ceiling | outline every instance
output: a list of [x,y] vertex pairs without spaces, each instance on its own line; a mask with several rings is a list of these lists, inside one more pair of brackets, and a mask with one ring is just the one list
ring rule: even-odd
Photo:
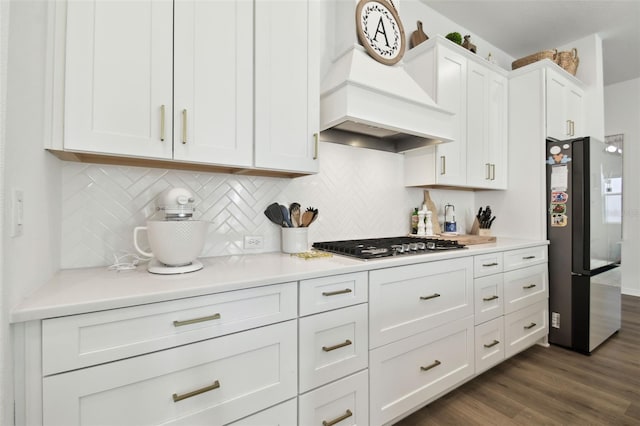
[[517,59],[542,50],[550,49],[570,43],[597,32],[603,40],[604,84],[607,85],[640,77],[640,0],[593,1],[589,0],[536,1],[516,0],[486,1],[420,0],[425,4],[463,27]]

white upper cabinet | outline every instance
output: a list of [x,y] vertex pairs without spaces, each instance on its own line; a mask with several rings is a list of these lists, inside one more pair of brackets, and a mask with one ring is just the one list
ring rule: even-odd
[[[186,163],[247,169],[261,169],[297,173],[313,173],[318,171],[317,135],[319,116],[319,67],[317,25],[310,25],[318,15],[314,1],[289,2],[258,0],[143,0],[132,2],[96,1],[64,1],[56,5],[56,30],[67,34],[55,37],[55,52],[65,52],[63,67],[53,58],[54,84],[65,89],[52,89],[55,106],[57,96],[63,99],[58,108],[65,112],[52,112],[52,142],[48,146],[62,158],[61,151],[109,155],[111,159],[126,158],[173,160],[174,164]],[[64,131],[56,131],[56,117],[64,116]]]
[[173,123],[174,159],[184,161],[213,163],[248,167],[252,166],[253,148],[252,106],[253,98],[253,31],[252,22],[253,18],[252,1],[207,1],[175,0],[174,55],[174,94]]
[[481,58],[441,37],[434,37],[411,50],[416,52],[406,61],[405,68],[434,99],[438,105],[455,113],[455,125],[453,141],[430,146],[405,153],[405,186],[449,186],[486,189],[507,189],[507,170],[508,92],[507,73]]
[[508,81],[506,77],[476,62],[469,61],[468,67],[467,128],[467,185],[478,188],[497,189],[507,189],[507,151],[508,147],[507,130],[507,113]]
[[169,0],[150,1],[122,2],[101,1],[97,2],[73,1],[67,5],[64,125],[64,149],[161,158],[172,158],[171,136],[172,86],[173,3]]
[[467,59],[461,55],[451,50],[440,47],[437,50],[437,65],[436,102],[442,107],[455,113],[453,137],[453,142],[437,145],[436,150],[436,180],[438,184],[447,185],[464,185],[466,181],[466,171],[467,113],[466,109],[467,101]]
[[319,93],[319,53],[318,27],[315,23],[319,16],[318,1],[280,1],[256,0],[255,7],[255,166],[261,168],[314,172],[318,171]]
[[564,74],[548,66],[546,70],[546,124],[547,136],[562,140],[584,136],[584,91],[575,83],[571,81],[568,74]]

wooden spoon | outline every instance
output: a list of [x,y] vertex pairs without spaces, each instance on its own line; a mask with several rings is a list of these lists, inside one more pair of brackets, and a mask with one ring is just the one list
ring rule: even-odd
[[312,221],[314,216],[313,212],[309,211],[305,211],[302,215],[301,220],[301,227],[308,227]]

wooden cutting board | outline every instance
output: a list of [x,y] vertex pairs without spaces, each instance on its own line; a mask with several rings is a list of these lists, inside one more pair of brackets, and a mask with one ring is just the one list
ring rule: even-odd
[[450,240],[457,240],[460,244],[469,245],[491,243],[496,241],[496,236],[483,236],[477,235],[463,234],[461,235],[438,235],[439,238]]

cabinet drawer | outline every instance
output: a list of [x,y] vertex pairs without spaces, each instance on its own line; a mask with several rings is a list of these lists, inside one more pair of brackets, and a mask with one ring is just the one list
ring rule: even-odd
[[483,255],[474,256],[474,276],[476,278],[503,272],[503,255],[502,251],[497,253],[491,253]]
[[339,426],[349,426],[356,425],[369,426],[368,387],[368,371],[365,370],[307,393],[299,397],[299,425],[315,425],[332,424]]
[[548,334],[548,305],[547,300],[544,300],[521,310],[504,316],[505,324],[505,356],[510,357],[534,344],[540,339]]
[[299,319],[299,376],[300,392],[304,392],[367,367],[368,361],[368,336],[367,305],[362,304],[340,309]]
[[503,317],[499,317],[475,327],[475,373],[479,374],[505,359],[504,321]]
[[531,304],[548,298],[548,279],[547,264],[537,265],[504,273],[504,287],[505,313],[510,313],[523,308]]
[[390,421],[412,409],[428,402],[474,374],[474,333],[473,318],[470,316],[461,320],[451,322],[441,327],[418,334],[386,346],[375,349],[370,352],[370,413],[372,425],[380,425]]
[[288,283],[158,303],[44,320],[43,325],[43,374],[47,375],[129,357],[244,330],[251,328],[295,318],[297,314],[297,283]]
[[294,398],[290,400],[260,412],[245,418],[236,422],[231,423],[229,426],[289,426],[297,424],[297,399]]
[[359,273],[345,274],[300,281],[300,315],[302,316],[366,302],[368,298],[367,272],[361,272]]
[[374,348],[473,314],[473,258],[465,258],[448,260],[370,271],[370,293],[369,298],[370,348]]
[[504,301],[503,274],[496,274],[480,278],[474,279],[474,306],[475,324],[479,324],[502,315],[504,311]]
[[524,267],[535,264],[546,263],[547,261],[547,245],[533,247],[522,249],[508,251],[503,253],[504,259],[504,271],[508,271]]
[[224,424],[269,407],[296,396],[296,359],[297,353],[296,320],[286,322],[191,344],[146,355],[43,378],[43,421],[48,425],[109,424],[113,425],[128,424],[134,425],[153,424]]

